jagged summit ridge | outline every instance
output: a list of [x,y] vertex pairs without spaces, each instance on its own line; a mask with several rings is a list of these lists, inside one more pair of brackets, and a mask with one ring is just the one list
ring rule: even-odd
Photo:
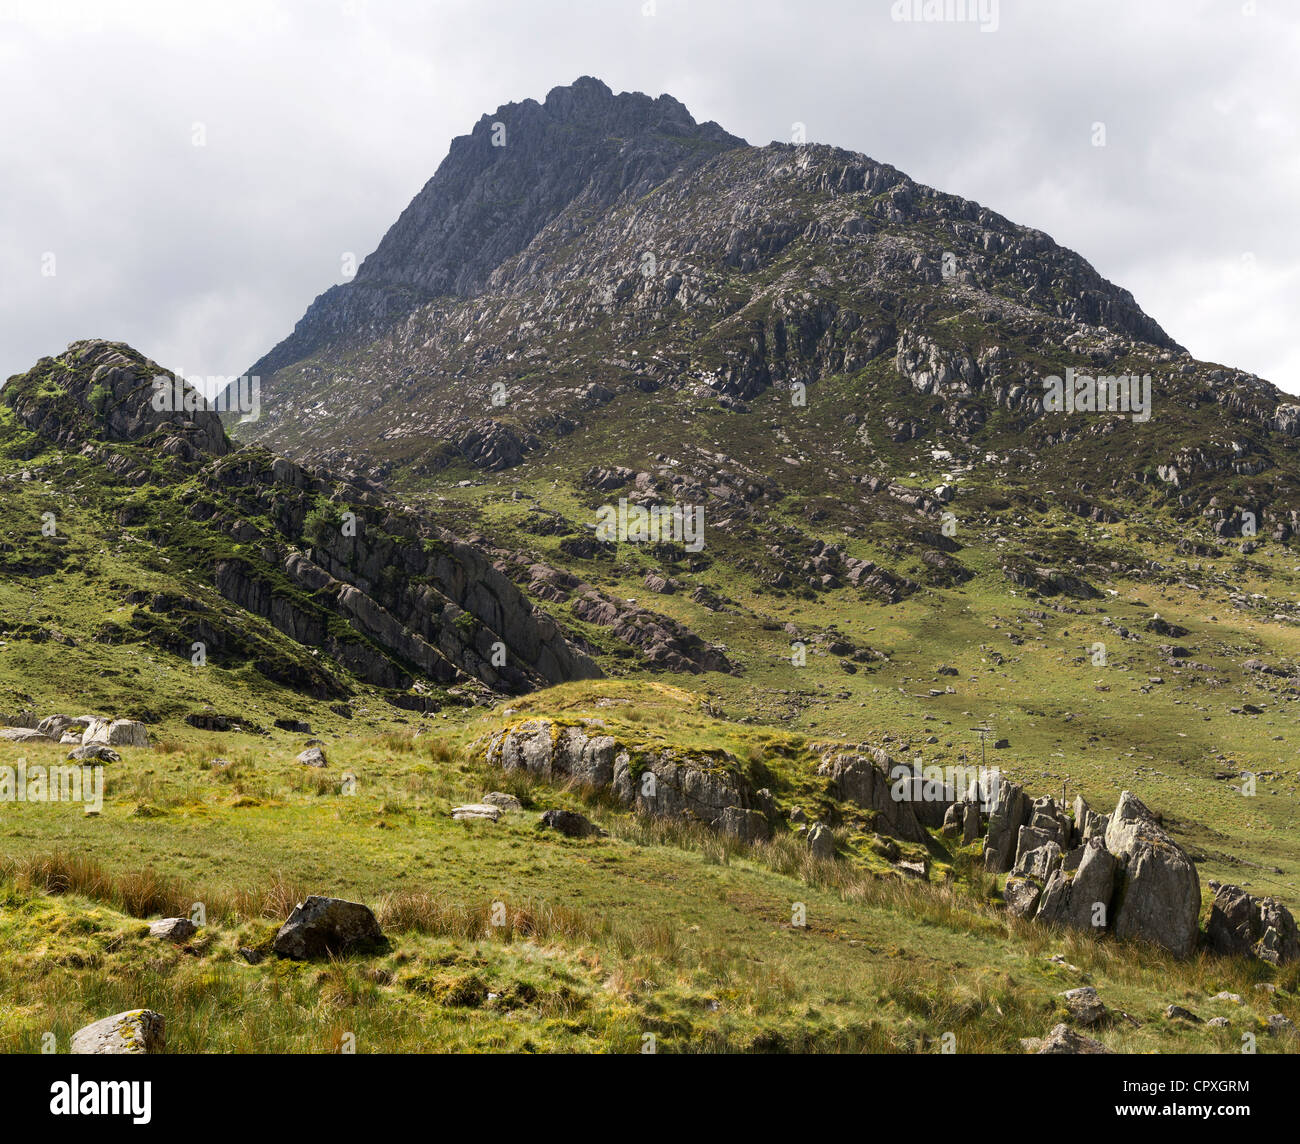
[[446,159],[347,284],[334,286],[318,297],[289,336],[249,370],[264,377],[335,341],[376,335],[423,302],[444,295],[467,296],[479,291],[500,263],[523,250],[546,224],[567,208],[578,206],[595,214],[623,198],[638,198],[680,169],[697,165],[718,151],[746,145],[714,123],[697,124],[684,106],[668,95],[654,99],[639,93],[615,94],[601,81],[586,76],[570,86],[553,88],[542,104],[534,100],[506,104],[480,119],[470,134],[453,139]]

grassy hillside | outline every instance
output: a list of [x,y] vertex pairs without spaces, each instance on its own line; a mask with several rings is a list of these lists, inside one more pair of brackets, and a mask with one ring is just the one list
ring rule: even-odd
[[[0,989],[0,1051],[35,1051],[48,1030],[60,1040],[94,1017],[145,1004],[167,1015],[169,1051],[336,1051],[350,1032],[359,1052],[486,1049],[636,1052],[653,1033],[658,1051],[789,1050],[939,1051],[948,1032],[960,1052],[1011,1052],[1064,1017],[1063,990],[1090,982],[1110,1007],[1131,1014],[1100,1034],[1119,1051],[1239,1051],[1242,1033],[1256,1033],[1261,1053],[1294,1047],[1265,1033],[1262,1019],[1275,1011],[1300,1019],[1297,971],[1207,957],[1179,964],[1162,953],[1009,921],[995,906],[993,880],[968,875],[968,856],[935,848],[934,885],[923,886],[859,863],[817,861],[785,838],[750,848],[701,831],[641,819],[592,797],[485,769],[471,746],[502,717],[465,715],[441,729],[332,742],[327,771],[306,770],[292,760],[301,740],[188,732],[148,750],[124,748],[122,762],[107,767],[107,797],[98,816],[71,805],[4,807],[6,865],[0,873],[0,957],[8,968]],[[509,719],[543,708],[569,714],[598,711],[622,734],[682,738],[760,756],[771,753],[773,732],[712,721],[678,690],[609,683],[574,685],[528,698]],[[245,961],[238,948],[264,949],[295,900],[309,893],[335,894],[372,904],[392,944],[389,952],[310,964]],[[539,809],[578,806],[610,831],[607,838],[571,840],[535,828]],[[495,822],[452,822],[449,808],[492,789],[514,792],[525,806]],[[148,937],[143,919],[189,913],[203,902],[208,924],[182,948]],[[1170,1002],[1232,1023],[1212,1031],[1163,1018]],[[1210,999],[1224,990],[1241,995],[1241,1005]],[[792,925],[796,903],[805,903],[806,927]],[[52,747],[27,752],[32,760],[61,754]],[[792,758],[791,781],[809,781]]]

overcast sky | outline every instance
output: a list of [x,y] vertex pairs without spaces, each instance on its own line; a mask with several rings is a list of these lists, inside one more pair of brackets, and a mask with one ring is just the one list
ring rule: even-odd
[[170,0],[0,0],[0,379],[84,336],[125,340],[169,368],[200,375],[238,374],[288,333],[316,294],[342,278],[343,253],[367,254],[444,157],[451,139],[506,101],[535,97],[588,73],[621,90],[674,94],[701,120],[712,119],[751,142],[790,141],[793,123],[806,124],[807,139],[851,148],[1048,233],[1135,295],[1140,305],[1198,357],[1242,367],[1300,394],[1300,228],[1295,217],[1300,198],[1300,4],[1295,0],[983,1],[989,20],[895,21],[893,0]]

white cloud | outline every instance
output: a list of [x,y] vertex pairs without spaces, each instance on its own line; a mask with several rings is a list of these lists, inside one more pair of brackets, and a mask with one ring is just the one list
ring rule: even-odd
[[[1294,108],[1300,105],[1300,14],[1281,0],[1258,0],[1252,17],[1237,0],[1041,4],[1000,0],[996,33],[971,24],[900,24],[890,19],[890,0],[654,0],[577,0],[555,5],[495,0],[338,0],[334,4],[260,0],[14,0],[0,4],[0,99],[8,110],[0,135],[0,378],[86,335],[125,339],[164,364],[206,374],[239,373],[288,332],[314,296],[339,279],[343,251],[366,255],[440,162],[451,139],[498,106],[593,73],[617,90],[670,91],[693,112],[757,143],[789,138],[792,123],[807,123],[808,138],[860,151],[1054,236],[1121,285],[1193,354],[1251,370],[1300,393],[1300,362],[1290,329],[1300,306],[1300,231],[1290,219],[1300,192]],[[41,254],[56,252],[58,276],[41,277]],[[1257,255],[1254,274],[1232,273],[1246,251]],[[1106,123],[1107,147],[1091,146],[1092,123]],[[195,123],[206,131],[206,147],[192,146]]]

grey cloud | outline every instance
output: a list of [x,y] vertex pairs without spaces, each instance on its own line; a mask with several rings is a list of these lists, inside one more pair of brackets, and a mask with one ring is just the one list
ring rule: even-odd
[[[363,259],[438,164],[453,136],[465,133],[483,113],[593,73],[616,89],[674,94],[693,112],[757,143],[788,138],[797,121],[811,139],[865,152],[927,183],[976,200],[1081,252],[1196,355],[1253,370],[1292,392],[1300,391],[1300,356],[1290,332],[1300,301],[1300,233],[1290,220],[1300,187],[1293,109],[1300,105],[1300,17],[1282,3],[1197,2],[1044,4],[1001,0],[993,33],[971,23],[895,22],[890,1],[575,0],[561,4],[352,0],[330,3],[0,2],[0,97],[10,112],[0,130],[0,378],[81,336],[125,339],[167,366],[212,376],[239,373],[287,333],[314,297],[340,278],[344,251]],[[44,253],[56,254],[57,276],[41,275]],[[1095,122],[1105,123],[1106,147],[1091,144]],[[191,144],[195,123],[206,131],[206,147]]]

